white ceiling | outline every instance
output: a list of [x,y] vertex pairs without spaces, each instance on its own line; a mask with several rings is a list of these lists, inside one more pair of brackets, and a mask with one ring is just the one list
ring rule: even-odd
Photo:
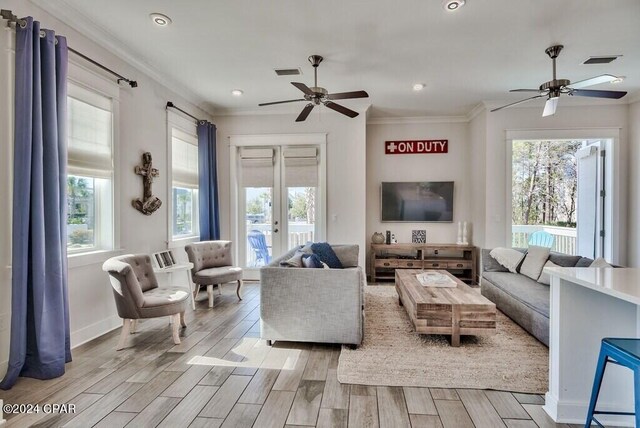
[[[298,80],[312,86],[313,72],[306,58],[313,53],[326,57],[319,69],[319,85],[335,92],[365,89],[370,95],[371,117],[392,117],[466,115],[481,101],[511,102],[525,97],[507,92],[514,88],[534,88],[551,78],[551,62],[544,52],[549,45],[560,43],[566,47],[558,59],[558,77],[575,81],[605,73],[628,76],[625,82],[616,85],[604,84],[596,88],[640,91],[640,0],[468,0],[465,7],[454,13],[444,12],[441,0],[252,0],[184,0],[47,0],[46,8],[77,28],[94,27],[93,36],[98,39],[109,40],[165,78],[193,92],[205,108],[220,113],[258,110],[258,102],[298,98],[301,93],[288,82]],[[608,65],[581,65],[587,57],[621,53],[625,56]],[[156,27],[148,17],[154,11],[172,17],[173,24],[165,28]],[[273,68],[300,67],[304,75],[291,77],[276,77]],[[421,92],[412,92],[412,83],[423,82],[428,86]],[[243,89],[244,97],[233,97],[229,91],[235,88]],[[355,108],[359,101],[343,101],[344,105]],[[296,111],[303,107],[301,103],[293,106]],[[276,106],[261,109],[282,110]],[[43,7],[46,2],[32,0]]]

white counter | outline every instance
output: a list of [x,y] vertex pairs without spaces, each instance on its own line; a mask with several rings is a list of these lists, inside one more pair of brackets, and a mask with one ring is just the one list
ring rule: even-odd
[[[592,387],[601,341],[603,337],[640,337],[640,269],[617,268],[545,268],[551,278],[550,309],[550,357],[549,390],[546,395],[545,411],[557,422],[584,424]],[[620,411],[633,411],[633,374],[630,370],[608,363],[602,386],[597,409]],[[598,417],[605,425],[634,426],[632,417],[602,416]]]

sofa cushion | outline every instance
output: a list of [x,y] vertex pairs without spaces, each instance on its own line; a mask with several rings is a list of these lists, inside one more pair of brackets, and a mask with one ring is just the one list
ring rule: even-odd
[[344,268],[357,267],[359,262],[358,258],[359,256],[359,245],[332,245],[332,248]]
[[280,266],[285,267],[297,267],[299,268],[304,267],[302,261],[303,256],[307,254],[301,250],[296,250],[292,257],[286,260],[280,262]]
[[514,249],[510,248],[497,247],[491,250],[490,254],[496,261],[509,270],[509,272],[516,273],[517,269],[526,255]]
[[581,256],[576,256],[558,253],[556,252],[550,252],[549,258],[552,262],[560,267],[575,267],[578,262],[581,258]]
[[482,249],[481,254],[481,261],[482,265],[481,268],[483,272],[508,272],[508,269],[503,266],[495,259],[489,254],[491,250],[487,249]]
[[524,260],[520,268],[520,273],[532,279],[537,281],[548,258],[550,250],[548,247],[534,246],[530,246]]
[[318,256],[314,254],[308,255],[310,254],[304,254],[302,257],[302,262],[304,267],[307,268],[323,268],[322,263],[322,262],[318,257]]
[[554,263],[550,260],[547,260],[539,277],[537,281],[538,283],[546,285],[550,285],[550,275],[546,272],[545,272],[544,268],[551,267],[560,267]]
[[329,268],[340,269],[344,268],[340,260],[332,248],[328,243],[324,242],[325,243],[319,242],[321,243],[315,243],[311,245],[311,249],[313,253],[317,256],[319,260],[329,266]]
[[242,279],[242,269],[239,267],[225,266],[223,267],[219,267],[204,269],[196,273],[193,277],[193,281],[198,284],[204,285],[217,284],[222,284]]
[[484,272],[483,277],[495,286],[530,308],[548,318],[549,316],[550,294],[550,288],[531,279],[523,275],[504,272]]
[[598,257],[591,263],[589,267],[598,268],[612,268],[613,266],[607,262],[604,258],[600,257]]
[[583,257],[581,257],[575,265],[574,267],[590,267],[590,266],[594,261],[594,260],[589,258]]

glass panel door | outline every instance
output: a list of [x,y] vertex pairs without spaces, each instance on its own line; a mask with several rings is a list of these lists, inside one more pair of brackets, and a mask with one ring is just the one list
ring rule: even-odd
[[287,192],[288,200],[287,231],[287,248],[293,248],[294,246],[303,245],[309,242],[313,242],[316,232],[315,228],[316,208],[316,187],[289,187]]
[[264,187],[250,187],[245,189],[245,233],[247,238],[246,255],[246,267],[260,267],[269,263],[273,256],[273,189]]

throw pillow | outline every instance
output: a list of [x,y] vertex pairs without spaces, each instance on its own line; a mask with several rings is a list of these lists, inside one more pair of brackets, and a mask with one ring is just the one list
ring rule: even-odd
[[295,267],[299,268],[303,267],[302,258],[306,253],[300,250],[297,250],[291,258],[287,260],[281,262],[280,265],[284,267]]
[[308,255],[310,254],[306,254],[302,256],[302,262],[305,268],[322,268],[322,263],[316,255],[314,254]]
[[311,245],[311,249],[316,256],[321,260],[319,261],[326,263],[330,268],[339,269],[343,269],[343,265],[332,248],[330,244],[325,242],[323,243],[315,243]]
[[550,285],[550,275],[546,272],[545,272],[544,268],[551,267],[562,267],[549,260],[547,260],[539,277],[537,281],[539,283],[546,285]]
[[536,281],[537,281],[543,269],[543,268],[549,257],[550,248],[538,246],[530,246],[520,269],[520,273]]
[[497,247],[490,251],[490,255],[499,263],[513,273],[517,273],[517,269],[526,255],[512,248]]
[[598,268],[612,268],[613,266],[607,262],[604,258],[600,257],[597,257],[589,267]]

